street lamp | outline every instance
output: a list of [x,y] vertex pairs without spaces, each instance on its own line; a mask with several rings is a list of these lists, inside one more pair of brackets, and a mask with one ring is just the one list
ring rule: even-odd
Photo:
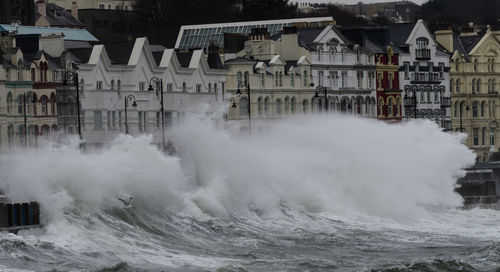
[[24,141],[25,147],[26,149],[28,144],[27,124],[27,118],[26,101],[28,95],[31,99],[32,103],[35,102],[34,99],[33,91],[23,92],[23,99],[24,125]]
[[470,110],[470,108],[467,102],[468,101],[463,101],[462,103],[461,101],[460,108],[460,132],[463,132],[462,120],[463,104],[464,102],[466,106],[465,110],[468,111]]
[[[250,90],[250,86],[249,82],[244,82],[242,81],[238,83],[238,88],[236,93],[239,97],[242,93],[240,88],[242,87],[246,87],[246,91],[248,100],[248,111],[249,129],[249,133],[251,133],[251,103]],[[233,103],[234,105],[236,104],[234,103]]]
[[148,91],[152,91],[154,90],[152,84],[154,81],[156,84],[156,90],[160,92],[160,106],[162,125],[162,149],[164,152],[166,147],[165,142],[165,129],[164,112],[164,108],[163,89],[163,83],[162,79],[157,77],[154,77],[150,79]]
[[125,114],[125,124],[126,134],[130,133],[129,132],[128,127],[128,114],[127,110],[128,106],[128,100],[133,100],[132,106],[135,108],[137,107],[136,99],[135,96],[131,95],[129,95],[124,98]]
[[314,98],[319,98],[319,92],[322,91],[324,92],[324,96],[325,102],[324,100],[325,111],[328,112],[328,105],[327,88],[322,86],[318,86],[316,89],[316,94],[315,92]]
[[[81,124],[80,109],[80,102],[79,91],[80,93],[79,86],[79,82],[78,73],[71,71],[66,70],[64,71],[63,80],[63,85],[67,85],[67,80],[68,76],[71,76],[74,86],[75,84],[76,92],[77,113],[77,129],[80,141],[82,140]],[[73,66],[74,62],[72,62]]]

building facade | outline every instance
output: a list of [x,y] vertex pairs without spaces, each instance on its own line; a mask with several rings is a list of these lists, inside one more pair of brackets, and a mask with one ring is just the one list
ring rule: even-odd
[[395,121],[402,121],[403,112],[402,114],[403,101],[402,92],[399,85],[399,55],[395,53],[392,46],[386,46],[386,52],[375,54],[376,64],[377,109],[377,118],[382,120]]
[[450,64],[451,68],[450,75],[452,112],[452,127],[454,131],[458,131],[468,134],[465,144],[477,154],[479,161],[499,160],[497,155],[498,149],[499,133],[498,133],[500,102],[498,94],[500,79],[500,74],[498,70],[498,55],[500,51],[500,44],[497,33],[489,29],[482,33],[478,32],[474,27],[463,29],[461,33],[454,33],[450,30],[437,31],[436,36],[439,42],[446,48],[453,53]]
[[[207,113],[215,111],[217,103],[224,92],[226,71],[222,66],[220,61],[214,61],[201,50],[182,53],[169,49],[153,53],[146,38],[139,38],[134,41],[125,43],[115,43],[94,45],[86,62],[77,64],[78,68],[81,108],[81,120],[82,136],[88,148],[99,147],[110,142],[120,134],[127,133],[131,135],[148,134],[153,135],[153,142],[159,145],[162,141],[162,133],[161,98],[160,87],[157,80],[163,80],[163,90],[164,120],[168,138],[170,127],[180,124],[189,113]],[[148,90],[151,84],[153,90]]]
[[134,0],[44,0],[48,3],[52,3],[62,7],[67,10],[77,9],[107,9],[112,10],[110,9],[117,10],[133,10],[133,6],[135,2]]

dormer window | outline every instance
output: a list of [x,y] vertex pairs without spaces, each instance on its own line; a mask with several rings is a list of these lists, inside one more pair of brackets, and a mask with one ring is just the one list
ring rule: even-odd
[[416,40],[416,47],[417,45],[416,52],[416,59],[430,59],[430,49],[428,48],[429,44],[429,40],[427,38],[421,37]]

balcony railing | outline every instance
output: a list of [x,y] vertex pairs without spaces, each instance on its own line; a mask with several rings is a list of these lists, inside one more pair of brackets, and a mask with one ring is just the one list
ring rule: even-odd
[[422,83],[435,82],[439,82],[441,81],[440,74],[437,72],[416,72],[411,74],[411,82],[414,83]]
[[430,59],[431,57],[431,53],[430,49],[416,49],[415,55],[416,53],[416,59]]

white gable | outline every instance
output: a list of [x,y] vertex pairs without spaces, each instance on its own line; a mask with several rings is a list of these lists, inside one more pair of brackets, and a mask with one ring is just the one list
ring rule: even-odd
[[341,44],[345,44],[346,43],[341,37],[335,30],[332,25],[329,25],[315,38],[314,43],[324,44],[327,43],[332,40],[335,39]]

